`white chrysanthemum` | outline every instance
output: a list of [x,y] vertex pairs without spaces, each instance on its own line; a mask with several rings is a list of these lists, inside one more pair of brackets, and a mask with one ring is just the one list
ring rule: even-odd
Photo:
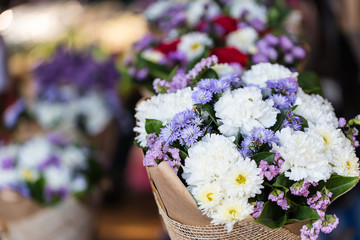
[[19,148],[18,157],[18,166],[21,168],[32,170],[36,169],[50,157],[53,153],[52,145],[51,144],[47,139],[40,137],[35,137],[27,142]]
[[211,69],[212,69],[216,72],[219,77],[221,77],[227,74],[236,73],[236,71],[233,66],[230,65],[226,63],[222,63],[224,64],[216,64],[211,67]]
[[261,21],[266,22],[267,18],[267,10],[265,6],[263,5],[258,4],[255,0],[234,0],[231,4],[230,12],[231,16],[235,17],[236,18],[240,18],[243,13],[245,12],[247,13],[246,18],[249,21],[256,19],[263,20]]
[[192,32],[182,36],[180,42],[178,46],[178,51],[184,53],[188,60],[191,61],[201,56],[201,55],[204,51],[206,47],[211,46],[213,43],[211,39],[206,35],[208,34],[197,32]]
[[188,153],[189,157],[185,159],[185,164],[183,168],[184,172],[183,178],[187,181],[188,184],[196,186],[206,184],[215,181],[226,174],[229,170],[230,164],[238,161],[243,159],[241,155],[237,150],[233,142],[224,136],[220,135],[212,134],[213,135],[207,134],[202,140],[196,143],[193,147],[189,148]]
[[346,139],[344,136],[342,143],[337,149],[337,150],[334,155],[333,160],[330,165],[333,165],[333,171],[338,174],[342,176],[347,176],[358,177],[359,175],[359,160],[355,153],[355,150],[351,143],[349,139]]
[[172,6],[173,2],[171,1],[159,1],[152,3],[146,10],[144,13],[145,16],[148,20],[153,21],[158,19],[163,16],[164,12],[165,14],[167,10],[168,9]]
[[191,190],[191,192],[196,200],[199,206],[199,209],[203,210],[204,212],[208,214],[212,214],[214,210],[214,207],[218,206],[219,204],[223,199],[224,198],[220,183],[214,182],[213,183],[209,183],[202,185],[198,185]]
[[226,42],[227,46],[231,46],[236,48],[240,51],[245,53],[249,53],[254,54],[257,50],[255,44],[258,37],[257,31],[255,29],[251,27],[244,27],[246,28],[239,29],[235,31],[230,33],[227,37]]
[[47,187],[52,190],[57,190],[66,189],[69,187],[70,181],[70,174],[69,169],[52,166],[47,168],[46,168],[44,172],[44,179],[45,177],[46,187]]
[[322,124],[323,125],[329,125],[334,128],[338,128],[338,120],[334,112],[334,110],[330,102],[319,95],[309,95],[303,92],[302,89],[299,89],[297,99],[295,104],[298,105],[294,112],[299,115],[303,117],[309,122],[316,125]]
[[273,107],[273,101],[269,100],[263,101],[262,98],[261,90],[255,87],[247,87],[225,92],[220,99],[216,102],[214,107],[216,116],[219,120],[220,125],[219,130],[226,136],[237,136],[240,130],[241,134],[249,135],[251,131],[255,128],[261,127],[268,128],[272,126],[276,123],[277,117],[279,110]]
[[242,79],[245,84],[252,84],[260,86],[261,88],[265,88],[266,86],[266,81],[271,80],[277,80],[291,77],[297,79],[298,73],[296,72],[292,72],[287,68],[283,66],[278,64],[264,63],[258,63],[260,64],[253,65],[250,70],[247,71],[243,74]]
[[40,125],[48,129],[54,127],[63,119],[66,114],[67,109],[65,104],[61,103],[42,102],[42,101],[36,104],[33,110],[35,116]]
[[[194,26],[198,24],[202,17],[205,17],[205,19],[211,19],[217,16],[221,13],[221,10],[219,6],[214,1],[208,0],[198,0],[194,1],[190,1],[187,8],[186,13],[187,22],[190,26]],[[206,11],[205,9],[206,6]]]
[[192,96],[192,92],[191,88],[186,88],[178,91],[176,93],[162,94],[155,96],[148,100],[141,102],[136,108],[136,112],[135,117],[137,121],[137,125],[133,130],[139,134],[136,138],[139,142],[141,147],[146,147],[146,138],[147,134],[145,130],[145,123],[146,119],[156,119],[162,121],[164,125],[168,123],[176,114],[183,111],[187,109],[191,109],[193,105]]
[[260,194],[262,188],[263,178],[259,176],[261,169],[257,167],[256,162],[247,158],[242,161],[238,161],[232,164],[231,165],[227,174],[221,177],[221,182],[222,180],[227,188],[226,192],[227,191],[230,195],[235,196],[248,198],[251,197],[255,197],[256,194]]
[[61,150],[60,155],[61,153],[61,161],[63,165],[71,169],[78,168],[80,168],[86,165],[86,153],[81,149],[70,145]]
[[85,117],[85,127],[87,131],[90,135],[96,135],[100,133],[106,126],[110,122],[111,118],[111,113],[102,96],[94,92],[92,92],[80,98],[77,103],[77,107],[78,111],[77,114]]
[[281,172],[285,172],[285,176],[292,180],[297,181],[304,179],[310,182],[317,182],[321,180],[327,180],[330,176],[331,172],[331,168],[328,161],[328,156],[325,150],[325,144],[323,138],[315,134],[299,131],[294,131],[290,128],[285,128],[275,134],[279,139],[278,145],[274,144],[273,150],[278,151],[285,161],[281,169]]
[[141,57],[151,62],[158,63],[163,59],[164,59],[164,54],[158,51],[156,51],[151,49],[147,49],[141,52]]
[[253,206],[248,203],[246,199],[233,199],[229,198],[222,202],[218,209],[212,216],[213,220],[212,219],[211,223],[216,224],[225,224],[225,228],[230,232],[232,230],[235,223],[244,219],[248,216],[253,212]]
[[325,150],[329,152],[331,154],[330,158],[332,158],[333,153],[338,150],[344,140],[344,136],[340,129],[337,129],[330,125],[322,124],[316,125],[310,124],[306,131],[310,133],[315,134],[321,137],[324,141],[325,146]]

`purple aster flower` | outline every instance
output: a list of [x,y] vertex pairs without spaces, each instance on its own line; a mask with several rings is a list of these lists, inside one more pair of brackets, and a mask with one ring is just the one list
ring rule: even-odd
[[194,121],[196,117],[196,114],[191,110],[186,110],[176,114],[171,121],[170,124],[171,125],[173,129],[178,130],[178,129],[186,126]]
[[295,60],[293,54],[289,53],[287,53],[286,55],[285,53],[284,60],[285,62],[289,64],[295,63],[294,62]]
[[283,35],[279,37],[279,43],[282,50],[286,52],[287,51],[291,50],[292,49],[294,45],[293,43],[287,36]]
[[283,109],[288,108],[291,106],[291,103],[288,97],[280,94],[274,94],[270,96],[269,99],[273,100],[274,104],[274,108],[275,107],[279,109]]
[[136,79],[140,81],[144,80],[148,75],[149,73],[149,69],[147,68],[141,68],[136,74]]
[[223,75],[219,80],[219,81],[223,81],[227,82],[233,86],[236,87],[240,86],[241,82],[240,78],[236,74],[232,73],[230,73]]
[[265,29],[265,22],[262,20],[258,18],[254,18],[256,19],[252,19],[250,22],[250,25],[258,31],[261,31]]
[[266,39],[262,39],[258,41],[257,41],[256,45],[258,49],[261,53],[266,54],[267,50],[268,52],[269,46],[270,48],[268,41],[267,43]]
[[46,159],[45,160],[45,161],[40,164],[39,167],[42,171],[43,170],[46,168],[50,166],[54,166],[59,167],[61,162],[60,161],[59,157],[55,155],[51,155]]
[[242,150],[241,148],[241,152],[245,157],[249,157],[256,153],[261,151],[265,146],[270,146],[278,141],[278,139],[274,134],[274,132],[268,129],[262,128],[255,128],[257,129],[253,129],[250,135],[251,136],[246,137],[241,144]]
[[278,55],[277,51],[273,48],[268,48],[267,53],[266,51],[267,57],[271,60],[276,60],[278,56]]
[[278,45],[280,41],[279,42],[279,38],[278,38],[272,34],[267,34],[264,38],[264,39],[267,43],[269,45],[274,46]]
[[201,104],[203,105],[211,101],[212,99],[213,94],[210,92],[205,90],[199,89],[195,91],[194,91],[192,95],[192,98],[195,104]]
[[215,80],[213,86],[214,84],[213,92],[216,93],[221,93],[226,91],[226,90],[231,88],[231,85],[229,81],[226,80],[228,79],[222,79],[218,80]]
[[216,83],[214,82],[218,80],[216,79],[201,79],[198,83],[198,88],[211,92],[213,92],[214,88],[215,88],[214,84]]
[[182,140],[186,145],[190,147],[196,142],[198,138],[204,135],[200,128],[198,126],[194,125],[189,125],[189,126],[183,129],[181,135]]
[[298,59],[302,59],[305,58],[306,54],[306,53],[305,49],[299,46],[294,46],[291,52],[294,57]]
[[252,216],[255,218],[258,218],[260,215],[263,209],[264,203],[265,202],[260,201],[256,201],[256,206],[254,208]]
[[1,163],[1,169],[6,170],[13,169],[15,166],[15,159],[12,157],[7,157],[9,158],[5,158],[0,161]]
[[282,124],[281,128],[289,127],[296,131],[297,131],[301,130],[303,123],[303,121],[300,116],[299,116],[295,114],[290,110],[286,110],[286,115],[285,119]]
[[178,140],[179,135],[177,131],[173,128],[171,124],[167,124],[163,129],[162,127],[159,137],[161,140],[167,144],[171,144],[177,140]]
[[134,50],[138,52],[139,52],[149,47],[150,45],[154,40],[154,36],[151,34],[146,34],[144,37],[134,44]]
[[264,54],[260,53],[257,53],[252,56],[252,60],[254,63],[255,64],[267,62],[269,62],[269,61],[268,57]]

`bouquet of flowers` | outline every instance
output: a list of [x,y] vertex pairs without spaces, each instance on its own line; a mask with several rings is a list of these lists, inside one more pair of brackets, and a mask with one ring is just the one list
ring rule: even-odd
[[[101,176],[101,167],[94,159],[94,155],[91,150],[85,147],[71,144],[67,139],[55,134],[50,134],[46,136],[36,136],[23,143],[0,146],[0,194],[1,198],[0,217],[6,226],[3,230],[13,239],[20,239],[25,236],[32,239],[76,239],[87,239],[80,235],[91,234],[92,211],[79,202],[86,202],[90,194],[93,193]],[[57,237],[56,230],[40,231],[45,223],[51,219],[55,221],[56,228],[72,232],[64,233],[67,237],[63,238]],[[84,223],[73,223],[72,229],[65,227],[69,222],[78,221],[84,219]]]
[[[159,21],[159,26],[166,25],[162,29],[167,29],[168,33],[158,37],[147,35],[134,46],[135,57],[126,58],[124,62],[123,77],[128,77],[139,82],[151,81],[156,78],[165,79],[175,73],[183,73],[189,70],[202,58],[214,55],[218,57],[220,63],[227,63],[236,68],[238,72],[248,69],[251,65],[263,62],[278,63],[293,69],[299,69],[303,67],[306,56],[304,45],[296,36],[278,29],[270,28],[268,24],[266,5],[260,5],[255,1],[231,1],[220,8],[218,3],[211,1],[200,1],[190,2],[186,4],[182,2],[175,4],[169,1],[160,1],[151,6],[146,13],[149,19]],[[184,28],[170,24],[165,19],[168,14],[172,15],[171,20],[176,20],[178,15],[187,16],[192,19]],[[154,7],[159,11],[158,18],[154,18]],[[187,10],[177,12],[179,8],[184,8]]]
[[[134,130],[138,134],[135,141],[145,152],[144,162],[156,194],[156,198],[171,237],[175,239],[236,239],[242,237],[249,239],[297,239],[300,234],[302,239],[316,239],[320,232],[329,233],[336,227],[339,221],[336,216],[326,214],[326,209],[331,202],[355,186],[359,178],[359,160],[355,154],[355,141],[348,139],[354,136],[353,125],[344,123],[342,119],[340,124],[330,103],[319,95],[309,95],[300,86],[304,84],[298,78],[298,73],[278,64],[262,63],[253,66],[239,77],[236,71],[216,63],[217,58],[213,56],[202,60],[182,78],[182,85],[178,84],[172,91],[154,96],[139,103],[136,109],[137,125]],[[289,226],[295,223],[301,223],[301,230]],[[174,76],[170,84],[178,81],[179,76]],[[347,135],[343,133],[339,127],[346,127]],[[169,90],[173,85],[165,87]],[[292,233],[284,229],[289,228]]]

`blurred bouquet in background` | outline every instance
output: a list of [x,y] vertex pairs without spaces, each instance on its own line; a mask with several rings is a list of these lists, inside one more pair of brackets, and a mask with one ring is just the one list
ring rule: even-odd
[[[87,239],[92,233],[92,217],[94,209],[88,208],[95,201],[97,189],[102,173],[100,165],[95,159],[94,152],[89,148],[71,143],[65,138],[56,134],[49,134],[45,136],[35,136],[22,143],[7,144],[0,147],[0,194],[1,198],[0,215],[3,221],[2,230],[6,237],[13,239],[21,239],[26,236],[31,239]],[[46,231],[40,231],[48,221],[55,221],[57,230],[50,228]],[[74,223],[70,228],[65,226],[69,224],[74,218],[79,223]],[[58,230],[64,231],[65,238],[59,238]]]
[[[151,25],[157,25],[163,32],[159,34],[148,34],[134,46],[134,55],[124,59],[123,76],[130,78],[148,87],[154,78],[166,79],[176,73],[184,73],[192,68],[202,58],[214,55],[218,57],[219,63],[226,63],[237,70],[238,74],[247,69],[252,65],[263,62],[279,63],[293,70],[300,70],[304,67],[306,56],[305,44],[294,35],[281,29],[281,23],[290,11],[285,4],[281,1],[269,8],[265,4],[250,0],[244,1],[227,1],[223,2],[206,0],[193,2],[181,2],[159,1],[150,6],[145,13]],[[279,12],[275,21],[273,11]]]
[[[339,220],[335,215],[326,214],[326,210],[331,202],[354,187],[359,178],[359,161],[355,153],[356,142],[348,138],[339,127],[345,127],[344,123],[340,124],[330,103],[319,95],[309,95],[300,87],[304,78],[298,79],[298,73],[278,64],[262,63],[253,66],[239,77],[235,69],[227,68],[222,70],[224,66],[219,64],[216,55],[200,60],[186,75],[182,84],[172,88],[172,83],[178,80],[177,74],[169,81],[154,86],[163,93],[139,103],[136,115],[137,125],[134,129],[137,133],[136,142],[145,151],[144,165],[148,167],[149,176],[170,235],[173,239],[183,239],[190,236],[220,236],[227,240],[236,237],[251,239],[265,238],[270,239],[297,239],[296,235],[301,235],[301,239],[317,239],[320,232],[329,233],[338,226]],[[355,130],[348,124],[347,135]]]

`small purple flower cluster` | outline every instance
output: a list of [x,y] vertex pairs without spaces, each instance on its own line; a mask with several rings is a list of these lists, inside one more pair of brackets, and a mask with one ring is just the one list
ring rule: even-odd
[[332,197],[332,193],[328,190],[325,187],[321,192],[317,191],[315,195],[307,199],[307,204],[312,208],[316,210],[325,210],[330,203],[330,198]]
[[143,165],[146,166],[155,166],[159,164],[160,162],[165,161],[171,166],[176,174],[178,170],[181,165],[181,160],[179,154],[179,149],[170,147],[163,141],[153,133],[147,136],[147,145],[149,148],[143,160]]
[[201,59],[201,61],[196,64],[188,73],[186,76],[187,79],[194,79],[204,70],[209,68],[213,65],[218,63],[218,59],[217,56],[214,55],[210,56],[211,57]]
[[351,119],[347,122],[345,118],[339,118],[338,123],[340,128],[343,128],[343,130],[346,136],[352,143],[355,148],[359,147],[360,145],[359,140],[358,142],[357,138],[359,134],[359,130],[353,125],[360,125],[360,114],[355,117],[356,118]]
[[284,163],[284,162],[281,158],[280,154],[277,151],[274,156],[273,165],[269,165],[269,164],[267,161],[261,160],[259,165],[259,169],[260,167],[262,171],[261,170],[260,176],[264,177],[264,176],[270,181],[278,175],[282,166]]
[[332,232],[338,225],[339,223],[339,219],[335,216],[337,215],[327,215],[322,217],[322,219],[314,220],[313,220],[308,224],[304,225],[300,231],[302,240],[317,240],[320,233],[320,231],[326,234],[328,234]]
[[258,218],[260,215],[263,209],[264,203],[265,202],[260,201],[256,201],[256,206],[254,207],[252,216],[255,218]]
[[136,52],[140,52],[144,50],[150,46],[154,41],[155,39],[154,35],[150,34],[146,34],[146,35],[133,45]]
[[278,189],[275,189],[269,194],[268,199],[274,202],[284,210],[288,210],[290,207],[288,204],[287,199],[286,200],[284,192]]
[[304,59],[306,55],[306,51],[303,47],[295,45],[298,39],[290,39],[288,36],[284,35],[277,37],[272,34],[268,34],[256,43],[257,49],[258,47],[258,52],[252,56],[252,60],[255,64],[263,62],[278,62],[283,61],[287,64],[293,64],[298,61]]
[[312,186],[316,186],[319,184],[315,182],[313,182],[311,183],[306,180],[302,180],[293,184],[290,188],[291,194],[298,196],[300,196],[307,197],[309,194],[310,193],[309,188],[312,184]]
[[156,93],[170,93],[175,92],[180,89],[182,89],[189,85],[189,82],[185,75],[186,74],[181,73],[177,73],[170,82],[165,80],[159,79],[160,78],[155,79],[153,83],[153,87]]
[[249,157],[253,155],[258,152],[262,151],[263,148],[267,146],[270,147],[272,146],[272,143],[276,143],[278,142],[278,138],[274,135],[274,132],[269,129],[261,128],[257,128],[252,130],[251,135],[247,137],[242,141],[241,145],[241,149],[240,151],[244,157]]
[[277,80],[270,80],[266,82],[266,84],[267,88],[271,90],[271,95],[272,96],[268,97],[274,101],[274,106],[279,109],[283,109],[291,107],[295,103],[297,96],[298,86],[299,88],[297,81],[293,78],[289,77],[289,78]]
[[202,119],[196,115],[194,111],[190,110],[186,110],[179,113],[174,116],[170,123],[165,126],[161,131],[159,136],[162,141],[167,145],[169,145],[177,141],[182,145],[187,145],[185,146],[191,147],[198,139],[200,137],[204,136],[204,132],[201,128]]
[[291,128],[295,131],[297,131],[301,130],[303,125],[303,121],[301,117],[295,114],[290,110],[286,110],[285,112],[285,116],[286,115],[281,127],[282,128],[290,127]]
[[198,90],[194,91],[192,95],[192,98],[195,104],[200,104],[204,105],[212,100],[214,94],[222,93],[231,88],[232,84],[240,81],[238,77],[234,74],[227,74],[218,79],[204,79],[200,80],[197,86],[198,86]]

